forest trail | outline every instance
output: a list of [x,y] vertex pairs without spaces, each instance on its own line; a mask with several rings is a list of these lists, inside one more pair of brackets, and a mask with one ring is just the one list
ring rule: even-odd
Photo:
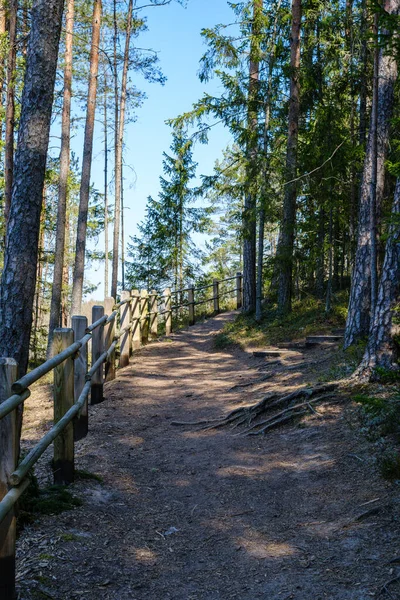
[[[400,598],[400,588],[395,580],[400,571],[394,560],[400,561],[400,540],[396,489],[379,479],[369,463],[366,444],[349,425],[351,414],[345,399],[320,406],[298,426],[283,427],[263,437],[245,437],[227,429],[206,431],[170,425],[174,421],[195,421],[219,416],[236,407],[253,402],[270,389],[292,390],[295,385],[316,382],[323,367],[315,362],[327,357],[329,349],[313,349],[276,359],[255,358],[252,353],[237,348],[220,351],[214,349],[213,337],[235,313],[227,313],[143,348],[105,389],[106,402],[91,408],[90,435],[77,444],[77,467],[99,475],[103,481],[78,481],[70,489],[83,500],[83,506],[56,516],[43,517],[25,529],[18,542],[18,582],[20,599],[157,600],[290,600],[366,600],[370,598]],[[25,426],[33,438],[40,434],[29,428],[30,409]],[[264,373],[276,373],[269,381],[260,381]],[[314,365],[297,369],[296,365],[308,360]],[[45,480],[46,472],[38,473]]]

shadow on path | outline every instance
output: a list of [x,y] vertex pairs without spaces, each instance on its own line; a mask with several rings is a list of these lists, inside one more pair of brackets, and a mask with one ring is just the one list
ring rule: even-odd
[[[256,378],[265,362],[237,348],[222,352],[213,349],[213,336],[234,313],[225,314],[142,349],[119,375],[117,380],[106,386],[106,402],[91,409],[90,435],[77,445],[77,467],[98,474],[103,482],[87,481],[74,484],[73,488],[85,504],[75,511],[42,519],[26,531],[20,540],[19,563],[21,598],[148,600],[259,600],[365,600],[378,596],[383,583],[393,577],[386,563],[400,553],[396,501],[392,498],[383,513],[356,523],[355,517],[371,505],[387,503],[389,491],[371,471],[356,438],[343,420],[343,407],[328,405],[321,414],[309,418],[299,427],[279,430],[265,437],[245,437],[228,430],[206,432],[171,426],[171,421],[191,421],[218,416],[243,403],[259,398],[261,392],[231,390],[236,385]],[[282,385],[296,386],[302,377],[295,371]],[[393,583],[392,596],[398,597]]]

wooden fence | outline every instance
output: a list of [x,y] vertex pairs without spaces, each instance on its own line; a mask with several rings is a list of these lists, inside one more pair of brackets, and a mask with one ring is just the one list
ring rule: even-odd
[[[161,297],[155,292],[149,293],[145,290],[122,291],[120,301],[116,305],[113,298],[107,298],[102,306],[92,306],[92,324],[84,316],[72,316],[72,328],[62,328],[54,330],[53,357],[21,378],[17,380],[17,364],[12,358],[0,358],[0,600],[11,600],[15,599],[15,554],[16,528],[15,505],[30,483],[29,472],[48,447],[54,442],[53,476],[55,484],[68,484],[74,481],[74,442],[86,436],[88,432],[88,397],[93,405],[104,401],[103,384],[116,378],[116,361],[120,368],[127,366],[131,355],[144,344],[158,337],[160,324],[164,326],[165,335],[172,333],[174,313],[188,313],[188,325],[194,325],[196,320],[196,307],[212,304],[212,314],[220,313],[222,298],[231,298],[238,309],[242,307],[242,275],[239,273],[222,281],[214,280],[213,284],[197,288],[193,287],[172,292],[167,288]],[[52,370],[54,374],[53,396],[54,400],[54,425],[28,454],[17,465],[19,450],[19,440],[17,422],[17,410],[30,395],[29,387]],[[91,365],[89,369],[89,343],[91,343]],[[213,296],[206,297],[211,287]]]

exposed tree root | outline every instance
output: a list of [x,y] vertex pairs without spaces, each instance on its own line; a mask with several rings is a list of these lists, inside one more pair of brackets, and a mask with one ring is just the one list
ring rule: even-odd
[[[280,395],[275,392],[269,392],[255,404],[234,409],[227,416],[214,419],[191,422],[173,422],[172,425],[187,426],[201,426],[201,430],[210,430],[230,426],[232,430],[246,425],[245,435],[256,435],[263,434],[272,429],[290,421],[298,418],[310,412],[316,413],[314,405],[334,396],[333,392],[339,385],[331,383],[313,388],[308,387],[295,390],[288,394]],[[264,414],[277,409],[281,409],[271,417],[260,422],[260,417]],[[303,402],[295,402],[302,398]]]
[[249,387],[262,383],[267,380],[271,378],[276,374],[274,373],[269,373],[264,376],[253,381],[244,383],[237,384],[230,388],[229,391],[234,391],[238,390],[242,388]]

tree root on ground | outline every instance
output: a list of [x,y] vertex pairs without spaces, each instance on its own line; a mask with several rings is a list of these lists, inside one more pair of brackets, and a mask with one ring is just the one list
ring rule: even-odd
[[[172,422],[171,425],[184,426],[201,426],[200,430],[210,430],[229,426],[233,429],[244,425],[246,429],[243,433],[247,435],[255,435],[264,434],[271,429],[295,420],[310,412],[317,413],[313,405],[333,397],[338,384],[330,383],[313,388],[305,387],[293,391],[288,394],[280,395],[275,392],[270,392],[255,404],[242,407],[233,410],[227,416],[214,419],[191,422]],[[277,409],[281,409],[277,413],[265,420],[259,420],[264,414]],[[296,402],[301,398],[303,402]]]
[[269,373],[264,376],[253,381],[244,383],[240,383],[235,385],[228,390],[229,391],[236,391],[246,387],[251,387],[261,383],[274,377],[275,373]]

